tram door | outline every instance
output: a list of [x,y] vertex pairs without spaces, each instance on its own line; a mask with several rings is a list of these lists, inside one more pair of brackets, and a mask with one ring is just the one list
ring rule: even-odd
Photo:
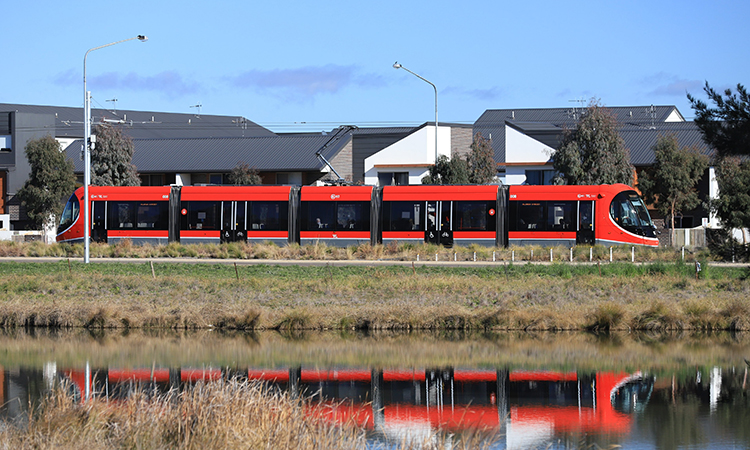
[[578,211],[579,216],[578,221],[578,229],[576,237],[576,243],[581,244],[594,245],[595,241],[594,226],[594,201],[580,201]]
[[426,210],[427,218],[426,222],[425,241],[429,243],[440,244],[449,247],[453,247],[453,234],[451,226],[452,218],[451,201],[428,201],[426,204]]
[[224,201],[222,204],[222,219],[221,242],[242,242],[246,240],[246,202],[242,201]]
[[102,201],[92,202],[92,215],[91,219],[92,223],[91,234],[91,239],[95,242],[107,242],[106,221],[106,202]]

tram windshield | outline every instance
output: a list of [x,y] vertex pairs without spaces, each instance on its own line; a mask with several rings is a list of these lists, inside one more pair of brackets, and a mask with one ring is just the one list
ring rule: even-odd
[[635,191],[627,191],[619,194],[615,197],[610,206],[610,214],[613,220],[619,225],[625,229],[640,235],[654,237],[654,227],[647,209],[642,200]]
[[74,224],[78,218],[79,214],[79,203],[77,197],[73,194],[68,201],[65,206],[62,214],[58,228],[58,234],[64,231]]

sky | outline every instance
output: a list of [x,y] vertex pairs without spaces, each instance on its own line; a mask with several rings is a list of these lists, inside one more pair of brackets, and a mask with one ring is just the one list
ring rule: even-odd
[[429,84],[404,70],[393,69],[395,61],[438,87],[438,122],[472,123],[487,109],[572,108],[596,99],[605,106],[675,105],[688,120],[694,116],[686,92],[705,100],[704,83],[720,90],[750,83],[750,32],[747,27],[750,3],[744,0],[522,1],[476,0],[416,2],[411,0],[366,2],[344,1],[177,1],[75,2],[10,0],[3,5],[0,86],[0,103],[83,107],[83,61],[88,49],[145,34],[148,42],[134,40],[89,52],[86,64],[87,85],[92,94],[93,108],[242,116],[275,132],[330,130],[340,125],[375,126],[411,126],[435,120],[435,92]]

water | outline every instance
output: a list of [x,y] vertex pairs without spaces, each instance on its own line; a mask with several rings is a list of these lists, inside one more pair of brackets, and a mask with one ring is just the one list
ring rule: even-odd
[[656,335],[619,334],[600,336],[582,333],[412,334],[345,335],[335,333],[284,335],[276,333],[249,334],[189,333],[91,333],[79,332],[0,334],[0,416],[7,420],[22,420],[27,407],[63,379],[71,382],[82,399],[91,394],[125,399],[133,386],[164,391],[201,379],[231,378],[264,380],[295,395],[311,395],[323,404],[329,421],[353,420],[367,428],[372,448],[390,448],[393,442],[420,441],[436,433],[449,443],[472,435],[498,449],[535,448],[693,448],[750,448],[750,422],[746,355],[750,357],[750,336],[740,334]]

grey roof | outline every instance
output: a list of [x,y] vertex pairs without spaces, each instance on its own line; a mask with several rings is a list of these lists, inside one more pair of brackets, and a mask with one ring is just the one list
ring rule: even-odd
[[[557,148],[561,142],[565,129],[574,129],[584,108],[534,108],[530,109],[514,109],[486,110],[474,124],[474,130],[490,141],[495,154],[495,161],[503,164],[506,160],[505,140],[506,124],[531,137],[553,148]],[[665,122],[673,113],[681,120],[685,120],[675,106],[625,106],[623,107],[606,107],[614,116],[623,129],[629,127],[646,127],[685,122]],[[640,148],[631,152],[641,152]],[[647,159],[644,154],[643,160]]]
[[[123,110],[113,111],[102,109],[92,109],[92,119],[94,123],[104,122],[121,124],[127,135],[134,139],[204,138],[209,137],[242,137],[275,136],[273,132],[241,116],[226,116]],[[55,115],[55,137],[61,138],[68,137],[83,138],[83,108],[12,104],[0,103],[0,112],[18,111],[24,113]]]
[[[326,146],[320,153],[330,161],[350,139],[348,132],[339,135],[280,136],[241,138],[153,139],[134,139],[134,150],[133,163],[141,173],[158,172],[188,173],[193,172],[227,172],[242,162],[261,171],[319,171],[325,166],[316,156],[316,152]],[[76,172],[83,172],[83,163],[80,159],[81,142],[79,139],[65,150],[74,163]]]
[[625,147],[630,150],[630,163],[638,167],[651,165],[656,161],[653,149],[659,137],[663,136],[674,135],[680,147],[693,147],[703,154],[710,157],[714,154],[712,150],[704,141],[702,132],[693,121],[689,122],[675,122],[657,123],[654,127],[626,125],[619,130],[620,136],[624,139]]
[[[487,128],[500,127],[508,120],[516,122],[546,122],[561,127],[574,127],[579,119],[582,112],[586,108],[534,108],[530,109],[512,109],[490,110],[485,111],[475,123],[475,127]],[[684,119],[675,106],[634,106],[612,107],[604,107],[609,110],[620,124],[633,123],[639,123],[664,122],[674,111],[683,121]]]
[[277,133],[278,136],[304,136],[327,135],[329,136],[336,133],[342,128],[348,128],[350,133],[357,136],[364,135],[398,134],[411,133],[424,126],[416,127],[355,127],[349,128],[350,126],[345,125],[329,131],[319,132],[295,132]]

